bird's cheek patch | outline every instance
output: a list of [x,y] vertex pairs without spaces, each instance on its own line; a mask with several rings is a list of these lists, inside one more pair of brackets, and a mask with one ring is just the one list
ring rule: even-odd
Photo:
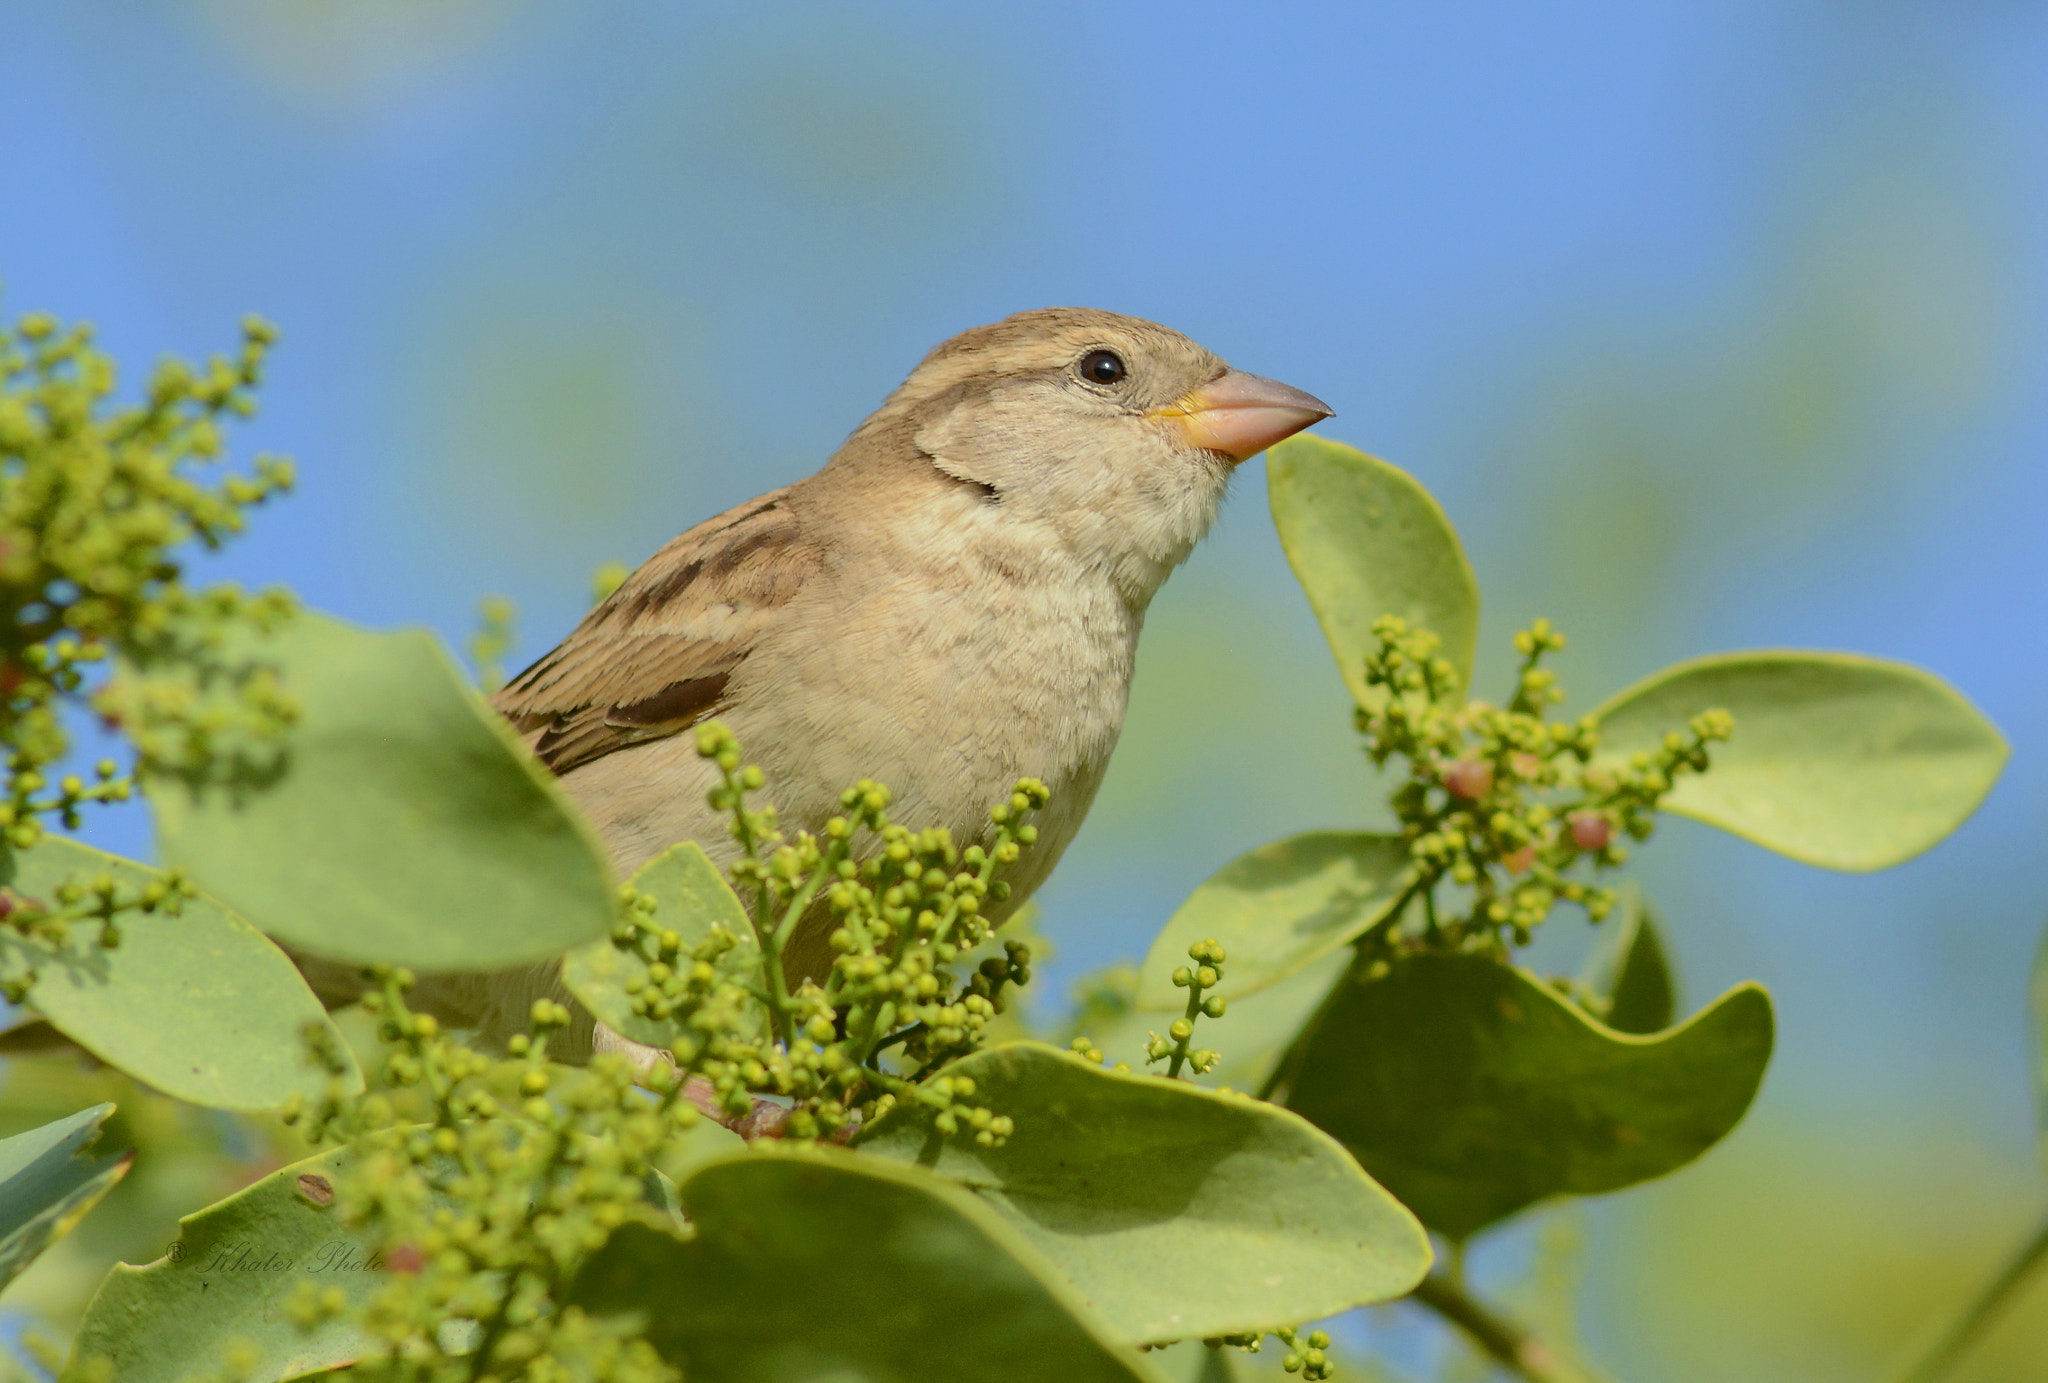
[[980,408],[961,404],[921,427],[914,437],[915,445],[932,459],[939,469],[961,481],[985,488],[991,499],[1008,478],[1001,447],[1005,439]]

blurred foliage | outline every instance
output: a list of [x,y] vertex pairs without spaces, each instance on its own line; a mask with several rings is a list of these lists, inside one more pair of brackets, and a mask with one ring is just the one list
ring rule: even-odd
[[[1680,1368],[1709,1383],[1778,1377],[1833,1383],[1886,1378],[1962,1310],[2048,1201],[2039,1187],[1965,1139],[1901,1135],[1893,1126],[1859,1124],[1849,1128],[1851,1153],[1792,1122],[1761,1123],[1693,1173],[1642,1192],[1636,1215],[1602,1232],[1591,1272],[1618,1293],[1615,1307],[1656,1326],[1636,1333],[1615,1368],[1653,1377]],[[2011,1383],[2038,1375],[2048,1354],[2048,1278],[2040,1278],[1949,1376],[1958,1383]],[[1616,1273],[1598,1263],[1607,1254],[1651,1254],[1666,1272]],[[1825,1163],[1826,1176],[1788,1175],[1788,1170]]]
[[480,0],[356,0],[339,5],[317,0],[186,0],[187,16],[281,99],[325,115],[361,114],[393,99],[410,95],[436,80],[452,62],[467,59],[511,28],[525,6]]

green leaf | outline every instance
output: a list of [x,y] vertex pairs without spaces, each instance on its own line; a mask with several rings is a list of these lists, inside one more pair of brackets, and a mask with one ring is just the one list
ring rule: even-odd
[[573,1301],[594,1313],[643,1312],[648,1340],[695,1383],[832,1383],[860,1378],[905,1383],[951,1383],[964,1378],[1001,1378],[1007,1383],[1122,1383],[1157,1378],[1135,1354],[1120,1350],[1075,1296],[1005,1222],[970,1195],[915,1167],[824,1149],[754,1152],[704,1166],[685,1178],[679,1191],[696,1234],[686,1241],[642,1224],[623,1225],[585,1267],[570,1293]]
[[132,1153],[110,1158],[79,1157],[80,1150],[92,1143],[115,1106],[105,1102],[68,1117],[0,1141],[0,1287],[13,1280],[53,1242],[68,1232],[127,1172],[133,1160]]
[[976,1191],[1065,1275],[1122,1340],[1133,1343],[1202,1337],[1313,1319],[1406,1294],[1432,1261],[1427,1239],[1412,1215],[1364,1174],[1339,1145],[1305,1121],[1273,1105],[1157,1077],[1109,1071],[1040,1043],[995,1046],[951,1064],[945,1074],[974,1079],[973,1102],[1015,1117],[1016,1131],[1000,1146],[981,1149],[965,1133],[948,1139],[934,1128],[929,1107],[898,1106],[860,1144],[863,1151],[927,1165]]
[[604,852],[557,784],[465,682],[431,635],[417,630],[380,635],[304,612],[255,652],[280,664],[285,689],[302,711],[286,742],[288,757],[277,781],[258,787],[159,780],[150,785],[163,854],[264,930],[321,955],[365,963],[401,963],[421,969],[489,970],[545,959],[606,932],[613,920],[613,894]]
[[1479,956],[1423,953],[1398,960],[1384,977],[1340,991],[1312,1037],[1287,1103],[1343,1142],[1372,1174],[1434,1229],[1457,1241],[1551,1195],[1604,1193],[1660,1176],[1694,1159],[1735,1127],[1760,1085],[1773,1043],[1773,1009],[1763,988],[1739,985],[1680,1027],[1653,1037],[1620,1034],[1604,1027],[1529,973]]
[[[204,894],[185,901],[178,916],[126,914],[118,918],[119,945],[111,949],[99,945],[104,923],[76,922],[60,945],[18,938],[11,943],[38,972],[28,1002],[56,1028],[95,1056],[167,1094],[194,1104],[240,1110],[274,1109],[296,1093],[314,1099],[326,1090],[327,1074],[311,1060],[303,1035],[310,1024],[328,1028],[334,1049],[350,1063],[349,1080],[361,1088],[346,1044],[290,959],[253,927]],[[143,865],[48,835],[36,847],[0,860],[0,880],[22,895],[54,904],[58,885],[110,874],[124,893],[133,893],[161,877]]]
[[1457,668],[1463,688],[1470,688],[1481,604],[1476,579],[1453,527],[1433,497],[1410,474],[1356,449],[1315,436],[1301,435],[1281,443],[1268,452],[1268,485],[1273,516],[1283,546],[1356,701],[1366,705],[1373,694],[1363,681],[1364,660],[1376,647],[1371,624],[1382,615],[1394,615],[1440,636],[1443,655]]
[[1602,945],[1591,959],[1582,981],[1609,1004],[1600,1021],[1615,1031],[1633,1034],[1657,1033],[1672,1024],[1676,1005],[1676,988],[1666,952],[1650,911],[1638,887],[1631,885],[1623,887],[1618,905],[1606,923]]
[[2009,751],[1998,731],[1956,691],[1934,675],[1912,666],[1847,655],[1803,652],[1753,652],[1721,655],[1679,664],[1625,691],[1600,708],[1601,747],[1595,763],[1619,764],[1638,752],[1655,752],[1666,732],[1684,732],[1691,717],[1710,709],[1725,709],[1735,718],[1733,739],[1712,748],[1709,772],[1681,775],[1662,805],[1803,862],[1837,870],[1866,871],[1893,866],[1933,846],[1970,816],[1996,781]]
[[1400,900],[1410,881],[1408,849],[1399,836],[1318,830],[1267,844],[1235,859],[1195,890],[1156,936],[1142,967],[1137,1003],[1141,1009],[1180,1011],[1187,993],[1170,982],[1175,968],[1190,965],[1189,947],[1208,938],[1222,943],[1227,957],[1218,991],[1231,1003],[1286,978],[1347,943],[1385,917]]
[[1211,1349],[1199,1340],[1187,1340],[1163,1349],[1151,1351],[1147,1359],[1168,1383],[1235,1383],[1245,1372],[1234,1362],[1243,1357],[1241,1351],[1230,1347]]
[[[720,922],[740,941],[719,963],[757,980],[760,976],[760,953],[749,916],[720,871],[694,841],[675,846],[648,863],[633,878],[630,886],[656,900],[650,924],[679,933],[685,951],[704,939]],[[571,951],[563,960],[563,982],[598,1020],[630,1039],[656,1048],[671,1048],[683,1034],[683,1021],[675,1015],[658,1017],[637,1012],[627,984],[644,993],[651,959],[636,949],[621,949],[607,936]]]
[[388,1280],[368,1244],[352,1233],[333,1212],[334,1180],[349,1154],[338,1149],[277,1170],[234,1195],[181,1220],[181,1235],[167,1256],[143,1267],[116,1263],[88,1305],[63,1379],[89,1378],[94,1359],[107,1360],[120,1383],[178,1383],[220,1371],[231,1343],[257,1351],[250,1379],[279,1379],[345,1365],[378,1348],[376,1338],[339,1319],[330,1319],[310,1332],[301,1330],[280,1307],[301,1280],[340,1288],[352,1308],[359,1309]]

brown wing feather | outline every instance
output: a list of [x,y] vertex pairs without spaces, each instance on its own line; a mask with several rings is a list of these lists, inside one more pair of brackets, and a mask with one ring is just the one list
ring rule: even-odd
[[792,598],[823,561],[817,546],[806,543],[786,487],[704,522],[664,546],[598,607],[558,646],[505,686],[492,700],[558,775],[626,746],[680,732],[716,712],[763,623]]

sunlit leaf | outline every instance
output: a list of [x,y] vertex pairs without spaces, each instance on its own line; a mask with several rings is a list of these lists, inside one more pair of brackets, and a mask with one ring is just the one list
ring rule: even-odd
[[895,1383],[951,1383],[962,1378],[1001,1378],[1007,1383],[1123,1383],[1156,1378],[1137,1354],[1120,1348],[1075,1295],[1001,1216],[941,1177],[886,1159],[820,1150],[748,1154],[703,1166],[683,1180],[679,1193],[695,1233],[688,1241],[638,1223],[624,1225],[581,1271],[570,1299],[594,1314],[640,1312],[651,1344],[695,1383],[836,1383],[853,1379],[887,1379]]
[[603,851],[558,786],[464,681],[435,640],[422,630],[381,635],[307,613],[253,651],[277,663],[302,715],[287,739],[288,759],[277,781],[254,786],[156,781],[151,788],[163,853],[263,930],[321,955],[367,963],[401,963],[424,969],[494,969],[540,960],[604,933],[613,921],[612,887]]
[[[349,1062],[346,1044],[289,958],[256,929],[204,894],[184,902],[179,915],[129,913],[117,918],[119,946],[101,946],[102,922],[75,922],[61,945],[21,937],[13,943],[38,973],[28,1003],[57,1029],[91,1053],[167,1094],[203,1106],[249,1110],[274,1109],[295,1094],[314,1099],[326,1090],[327,1073],[312,1061],[303,1036],[309,1024],[327,1027],[336,1051]],[[149,868],[60,837],[46,836],[36,847],[0,860],[0,879],[22,896],[52,903],[59,884],[108,875],[130,896],[161,876]]]
[[1381,615],[1394,614],[1441,637],[1443,654],[1457,669],[1463,686],[1470,686],[1481,604],[1476,580],[1454,529],[1434,498],[1409,474],[1359,450],[1315,436],[1299,435],[1277,445],[1268,454],[1268,486],[1273,516],[1286,554],[1309,599],[1353,697],[1365,705],[1372,694],[1363,681],[1364,658],[1376,647],[1370,627]]
[[982,1149],[969,1136],[939,1134],[926,1107],[905,1105],[893,1110],[861,1144],[862,1150],[928,1165],[976,1191],[1062,1272],[1121,1338],[1132,1343],[1219,1335],[1275,1323],[1309,1320],[1406,1294],[1430,1266],[1427,1238],[1410,1214],[1362,1172],[1338,1144],[1305,1121],[1275,1106],[1152,1076],[1115,1073],[1038,1043],[1015,1043],[986,1049],[949,1066],[946,1074],[974,1080],[973,1102],[1014,1116],[1018,1128],[1005,1143]]
[[[722,923],[740,942],[720,963],[752,978],[759,979],[760,954],[749,917],[718,869],[695,842],[676,845],[643,867],[630,882],[634,889],[656,900],[650,925],[677,932],[684,953],[707,936],[714,925]],[[682,1035],[686,1014],[660,1015],[636,1011],[635,996],[650,992],[649,967],[653,960],[638,949],[621,949],[607,936],[572,950],[563,960],[563,982],[598,1020],[632,1040],[659,1048],[671,1048]]]
[[1559,1195],[1609,1192],[1667,1173],[1699,1156],[1736,1126],[1761,1083],[1773,1042],[1773,1008],[1761,986],[1739,985],[1682,1025],[1655,1036],[1631,1036],[1604,1027],[1534,976],[1481,956],[1424,953],[1398,960],[1384,977],[1341,990],[1316,1027],[1287,1103],[1342,1141],[1374,1176],[1435,1230],[1460,1240],[1537,1201]]
[[1223,944],[1227,958],[1218,992],[1231,1002],[1278,982],[1354,939],[1393,910],[1411,880],[1409,850],[1399,836],[1321,830],[1288,837],[1239,856],[1195,890],[1169,920],[1152,945],[1142,968],[1137,1003],[1141,1009],[1179,1010],[1187,996],[1170,981],[1175,967],[1190,966],[1189,947],[1208,938]]
[[116,1106],[103,1103],[68,1117],[0,1141],[0,1287],[13,1280],[53,1242],[68,1232],[126,1173],[132,1162],[132,1154],[106,1158],[88,1158],[78,1154],[98,1136],[100,1127]]
[[354,1235],[334,1212],[334,1179],[349,1154],[337,1149],[277,1170],[234,1195],[181,1220],[181,1234],[165,1257],[142,1267],[116,1263],[88,1305],[64,1379],[89,1377],[94,1360],[105,1360],[120,1383],[179,1383],[192,1378],[219,1376],[231,1345],[256,1352],[246,1379],[283,1379],[347,1364],[376,1349],[377,1341],[343,1316],[305,1332],[281,1308],[301,1281],[340,1289],[353,1315],[389,1280],[369,1245]]
[[1997,779],[2009,751],[1998,731],[1951,686],[1917,667],[1848,655],[1769,651],[1720,655],[1679,664],[1621,693],[1596,712],[1602,729],[1598,763],[1621,763],[1638,752],[1655,753],[1666,732],[1683,732],[1690,718],[1710,709],[1726,709],[1734,718],[1733,740],[1712,747],[1710,772],[1681,775],[1662,805],[1804,862],[1838,870],[1865,871],[1889,867],[1932,847],[1969,817]]

